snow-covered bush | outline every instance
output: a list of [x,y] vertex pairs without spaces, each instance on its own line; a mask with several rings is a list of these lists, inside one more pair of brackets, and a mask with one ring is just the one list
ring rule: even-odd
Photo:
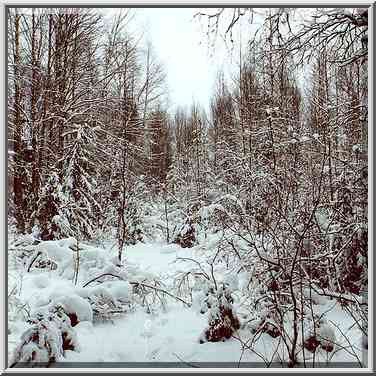
[[206,293],[206,297],[203,302],[201,313],[205,313],[209,309],[208,322],[209,326],[200,338],[200,343],[204,343],[205,341],[214,342],[223,341],[230,338],[236,330],[240,329],[240,322],[233,310],[233,299],[231,292],[226,284],[221,284],[217,289],[213,286],[208,288]]
[[283,325],[278,318],[278,313],[274,304],[272,296],[268,292],[266,286],[255,280],[250,282],[250,290],[248,293],[248,297],[247,301],[250,312],[249,311],[245,321],[245,328],[249,330],[253,335],[260,332],[265,333],[274,338],[279,337],[283,331]]
[[[33,265],[37,264],[38,260],[44,261],[49,260],[50,264],[55,266],[51,269],[56,269],[58,274],[65,279],[73,279],[77,270],[77,260],[79,263],[79,268],[78,272],[79,280],[84,281],[90,279],[94,275],[98,275],[104,272],[110,272],[114,271],[115,266],[113,261],[106,250],[90,246],[83,243],[79,243],[75,238],[70,237],[58,240],[59,241],[42,241],[36,246],[34,252],[42,254],[36,259]],[[28,260],[31,262],[32,258]]]
[[11,263],[23,265],[26,269],[29,264],[31,259],[35,254],[37,247],[41,240],[36,239],[31,233],[26,235],[22,235],[18,236],[14,239],[11,239],[9,243],[9,249],[10,261]]
[[193,223],[191,219],[192,218],[187,218],[187,219],[185,223],[180,229],[174,240],[174,243],[178,244],[183,248],[190,248],[194,246],[196,242],[196,231]]
[[88,321],[93,322],[93,310],[91,306],[87,300],[77,295],[71,294],[73,295],[65,295],[59,296],[54,299],[54,304],[62,307],[64,311],[70,319],[71,324],[72,328],[80,322],[84,321]]
[[198,213],[200,219],[200,223],[207,229],[212,229],[214,233],[221,229],[226,215],[224,207],[218,203],[214,203],[201,207]]
[[132,297],[132,285],[127,281],[111,281],[106,284],[106,287],[110,292],[114,299],[115,299],[119,302],[124,303],[128,303],[131,301]]
[[8,284],[8,335],[13,331],[14,323],[19,320],[26,321],[29,317],[29,313],[30,309],[29,306],[22,301],[19,296],[19,287],[13,284],[11,288]]
[[56,270],[57,268],[57,264],[52,259],[48,257],[47,253],[37,249],[30,257],[28,261],[27,270],[29,272],[32,268],[41,269]]
[[101,285],[92,288],[88,295],[88,300],[92,309],[93,315],[93,322],[99,322],[110,321],[113,317],[116,312],[122,310],[118,303],[116,299],[112,294],[110,290]]
[[304,348],[313,353],[319,348],[328,352],[332,352],[334,350],[336,339],[335,331],[324,318],[314,317],[314,322],[311,321],[304,333],[304,342],[303,344]]
[[20,343],[15,350],[13,356],[11,363],[11,367],[16,366],[22,366],[22,363],[34,363],[37,367],[39,362],[46,366],[51,363],[59,361],[63,358],[66,350],[77,350],[78,346],[75,333],[71,326],[71,322],[64,309],[61,305],[50,305],[44,311],[36,313],[34,317],[29,320],[32,325],[32,327],[25,331],[21,337]]

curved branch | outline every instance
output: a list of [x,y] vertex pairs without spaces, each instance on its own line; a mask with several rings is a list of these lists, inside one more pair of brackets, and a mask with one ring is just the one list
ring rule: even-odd
[[[140,282],[126,281],[130,284],[134,286],[139,286],[155,290],[167,295],[183,303],[189,307],[191,306],[191,304],[180,298],[172,294],[167,291],[157,287],[146,284],[142,282]],[[125,281],[122,277],[111,273],[104,273],[94,278],[87,282],[83,285],[83,288],[87,287],[89,284],[105,276],[111,276],[119,279]]]

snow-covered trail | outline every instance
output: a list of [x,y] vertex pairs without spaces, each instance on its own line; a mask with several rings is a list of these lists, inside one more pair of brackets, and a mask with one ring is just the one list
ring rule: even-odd
[[[241,352],[239,343],[235,340],[219,343],[199,343],[200,336],[207,326],[207,316],[199,313],[199,307],[195,306],[189,307],[169,297],[165,310],[158,308],[147,314],[147,307],[137,306],[135,310],[102,323],[86,321],[79,322],[74,328],[79,346],[78,351],[66,351],[63,362],[125,362],[209,362],[238,361]],[[189,262],[181,262],[178,258],[196,258],[195,249],[183,249],[175,244],[153,243],[139,244],[125,248],[123,256],[124,264],[129,265],[143,274],[160,280],[167,291],[173,292],[172,286],[176,273],[188,271],[193,265]],[[72,281],[73,275],[68,271],[73,269],[70,263],[64,267],[67,273],[62,275],[54,271],[34,270],[30,273],[23,274],[23,284],[20,295],[21,301],[34,308],[48,304],[50,297],[62,292],[66,296],[76,295],[77,291]],[[96,264],[102,265],[102,257],[109,259],[117,254],[113,243],[107,242],[104,249],[91,248],[93,253],[82,266],[80,286],[100,273],[101,269],[94,271],[84,270],[95,260]],[[19,342],[22,334],[29,326],[24,320],[12,321],[9,342],[10,355]],[[65,250],[59,247],[57,242],[46,245],[50,255],[58,255]],[[14,270],[15,276],[12,281],[18,280]],[[70,255],[66,260],[72,260]]]
[[[183,304],[170,300],[166,311],[151,314],[138,310],[123,317],[115,319],[112,323],[106,323],[93,325],[88,322],[79,323],[75,328],[77,332],[80,345],[80,352],[68,352],[65,360],[69,362],[179,362],[229,362],[238,361],[240,354],[240,344],[235,340],[215,344],[211,343],[199,344],[199,337],[207,325],[207,317],[199,313],[197,309],[185,307]],[[192,257],[192,249],[183,249],[173,244],[169,245],[154,243],[152,244],[139,244],[127,248],[124,254],[126,262],[138,265],[140,269],[158,276],[168,287],[172,275],[182,268],[182,263],[176,262],[178,257]]]
[[[164,310],[159,306],[147,313],[147,307],[136,305],[135,309],[103,323],[83,321],[74,326],[79,347],[76,351],[66,351],[63,362],[83,362],[87,363],[108,362],[122,363],[125,368],[127,363],[166,362],[200,363],[205,362],[217,363],[219,367],[222,362],[256,362],[264,367],[264,361],[252,350],[242,351],[241,343],[235,337],[223,342],[199,344],[199,338],[209,324],[207,314],[200,314],[200,304],[193,296],[192,308],[172,298],[167,299],[168,303]],[[56,242],[45,242],[44,249],[62,265],[61,269],[51,271],[35,269],[28,273],[12,270],[9,276],[11,284],[21,281],[18,297],[21,304],[34,309],[49,304],[50,299],[60,293],[69,297],[87,290],[81,287],[88,281],[104,272],[109,265],[115,266],[111,260],[117,258],[115,246],[109,242],[105,244],[105,250],[89,246],[81,256],[82,267],[78,287],[72,282],[74,277],[72,255],[70,250],[62,247],[70,243],[69,239]],[[196,263],[179,260],[179,258],[189,258],[207,268],[205,250],[202,246],[184,250],[179,245],[154,242],[127,247],[124,253],[124,263],[129,272],[136,271],[130,278],[144,278],[157,279],[162,282],[164,290],[177,294],[173,286],[176,274],[192,271],[192,267],[197,267]],[[343,331],[353,338],[360,335],[353,329],[348,329],[354,326],[352,320],[335,302],[328,300],[315,308],[322,313],[326,312],[327,318],[339,323]],[[287,354],[280,344],[280,340],[264,333],[258,338],[255,350],[266,359],[272,359],[275,349],[279,346],[281,358],[286,359]],[[30,325],[13,313],[13,317],[10,326],[11,331],[8,341],[10,354],[16,348],[21,336]],[[225,276],[240,278],[221,264],[216,266],[216,279]],[[244,341],[250,340],[252,336],[249,328],[239,329],[237,334]],[[336,360],[354,361],[354,358],[342,351],[334,354]],[[239,299],[233,304],[238,314],[243,299],[238,286]],[[328,354],[324,351],[321,361],[325,361]]]
[[176,261],[178,257],[183,257],[191,254],[190,250],[183,249],[174,244],[166,245],[167,244],[152,243],[144,244],[140,243],[135,246],[128,247],[124,253],[125,258],[131,262],[139,265],[142,270],[156,274],[162,275],[176,269]]

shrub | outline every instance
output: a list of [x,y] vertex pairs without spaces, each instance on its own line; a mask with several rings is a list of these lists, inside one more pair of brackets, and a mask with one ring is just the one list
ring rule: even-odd
[[200,340],[200,344],[206,341],[213,342],[223,341],[230,338],[236,330],[240,329],[240,322],[236,315],[234,314],[232,305],[233,301],[230,290],[226,284],[222,284],[217,290],[211,287],[207,291],[203,309],[202,308],[201,313],[205,313],[205,305],[209,310],[209,315],[208,320],[209,326],[205,331],[203,336]]
[[75,333],[71,327],[71,322],[62,305],[52,305],[43,313],[37,313],[35,317],[30,319],[29,322],[34,325],[23,333],[20,343],[15,350],[11,364],[11,367],[19,366],[23,366],[23,363],[42,363],[47,366],[62,359],[66,350],[77,350],[77,343]]

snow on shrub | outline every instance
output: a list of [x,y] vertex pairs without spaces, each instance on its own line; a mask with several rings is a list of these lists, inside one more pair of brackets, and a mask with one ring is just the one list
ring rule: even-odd
[[63,355],[63,348],[62,346],[63,342],[61,333],[56,324],[52,322],[47,324],[41,321],[40,322],[25,332],[21,338],[21,344],[17,347],[12,363],[15,364],[19,363],[38,362],[48,363],[60,360]]
[[21,320],[22,322],[26,321],[29,315],[28,309],[28,305],[23,302],[19,295],[20,290],[20,286],[16,284],[10,283],[8,285],[8,334],[11,334],[15,328],[17,326],[15,325],[18,320]]
[[41,240],[51,240],[71,234],[71,228],[68,220],[67,205],[67,198],[63,191],[63,188],[59,177],[57,173],[53,171],[47,179],[47,181],[42,189],[37,205],[38,209],[33,215],[36,220],[38,229],[37,232]]
[[32,257],[29,258],[29,263],[32,263],[33,268],[47,268],[53,270],[57,269],[60,276],[66,279],[73,279],[76,271],[77,263],[77,258],[79,258],[79,277],[81,281],[85,281],[89,279],[94,275],[111,272],[114,272],[115,265],[113,261],[106,250],[94,247],[78,242],[73,238],[67,238],[56,241],[43,241],[36,247]]
[[40,240],[36,239],[32,234],[26,234],[24,235],[17,235],[17,238],[9,242],[9,250],[15,251],[17,253],[24,253],[28,255],[35,250],[36,246],[40,243]]
[[131,298],[132,288],[132,286],[126,281],[112,281],[114,282],[110,282],[106,285],[110,292],[111,292],[113,297],[117,300],[121,302],[129,302]]
[[271,295],[272,294],[265,284],[257,278],[252,278],[253,273],[243,272],[240,277],[240,288],[244,294],[248,295],[247,300],[248,312],[244,312],[245,318],[245,327],[253,334],[260,333],[265,333],[274,338],[278,337],[282,334],[283,330],[278,314]]
[[316,318],[314,323],[310,322],[308,325],[307,323],[304,335],[304,342],[303,344],[304,348],[313,353],[319,348],[328,352],[333,352],[334,348],[336,337],[334,330],[327,322],[324,318]]
[[235,291],[239,289],[239,280],[238,275],[233,273],[228,273],[230,274],[225,275],[223,279],[223,281],[228,287],[230,291]]
[[200,223],[206,227],[207,228],[213,227],[213,230],[216,231],[220,228],[223,221],[226,215],[225,209],[224,208],[221,204],[217,203],[213,203],[206,206],[201,207],[198,213],[198,214],[200,218]]
[[64,356],[65,350],[78,350],[78,345],[75,332],[71,327],[69,318],[67,315],[63,306],[56,304],[51,304],[42,311],[39,312],[32,318],[28,320],[33,326],[24,332],[21,338],[20,344],[15,349],[11,363],[11,367],[24,365],[21,363],[44,363],[46,366],[50,364],[61,360]]
[[254,335],[258,333],[265,333],[274,338],[281,336],[281,330],[275,321],[268,316],[267,312],[253,312],[252,318],[244,317],[247,319],[243,327],[247,329]]
[[113,295],[110,290],[103,286],[97,286],[94,288],[92,288],[89,294],[88,299],[93,311],[93,322],[99,322],[108,321],[112,319],[114,313],[119,309],[117,301]]
[[68,296],[63,294],[62,296],[56,297],[54,301],[55,304],[60,304],[70,319],[71,321],[71,326],[73,327],[80,322],[85,321],[93,321],[93,311],[91,306],[87,300],[77,295],[72,295]]
[[131,201],[126,208],[124,214],[126,225],[125,232],[126,240],[125,245],[134,245],[138,243],[143,241],[142,217],[140,209],[138,208],[139,204]]
[[31,233],[26,235],[18,235],[16,239],[11,239],[8,246],[9,254],[13,256],[9,261],[15,264],[14,266],[18,264],[23,265],[27,270],[30,263],[31,257],[35,256],[37,247],[40,242],[39,240],[35,238]]
[[42,253],[41,259],[49,260],[54,263],[59,271],[72,261],[72,256],[73,256],[72,252],[69,248],[60,246],[59,241],[42,241],[38,246],[36,250]]
[[194,246],[196,242],[196,231],[193,225],[191,218],[187,218],[186,222],[184,224],[180,229],[177,235],[175,236],[174,243],[178,244],[183,248],[190,248]]
[[221,284],[218,289],[211,287],[207,290],[201,313],[205,313],[207,309],[209,310],[208,321],[209,326],[200,338],[200,343],[204,343],[205,341],[214,342],[223,341],[230,338],[236,330],[240,329],[240,322],[239,320],[233,311],[233,299],[231,295],[231,292],[226,284]]
[[[117,273],[117,269],[113,261],[109,256],[108,251],[103,249],[85,245],[80,243],[79,260],[80,268],[79,272],[80,278],[83,281],[90,280],[94,276],[99,275],[105,273]],[[74,273],[75,264],[72,262],[69,272]]]
[[42,274],[36,276],[32,279],[32,283],[38,288],[42,289],[48,287],[50,284],[50,280],[47,275]]
[[36,269],[41,269],[56,270],[57,268],[57,264],[53,260],[49,258],[46,252],[39,250],[35,250],[26,260],[24,263],[25,266],[27,271],[30,272],[33,268]]
[[[171,206],[166,203],[167,207],[165,206],[165,202],[157,201],[157,203],[153,203],[153,205],[147,203],[143,206],[142,225],[142,231],[144,242],[151,241],[159,242],[167,240],[167,226],[169,231],[169,236],[173,230],[173,226],[177,222],[175,218],[177,211],[175,210],[171,210]],[[168,239],[169,242],[172,239]]]

